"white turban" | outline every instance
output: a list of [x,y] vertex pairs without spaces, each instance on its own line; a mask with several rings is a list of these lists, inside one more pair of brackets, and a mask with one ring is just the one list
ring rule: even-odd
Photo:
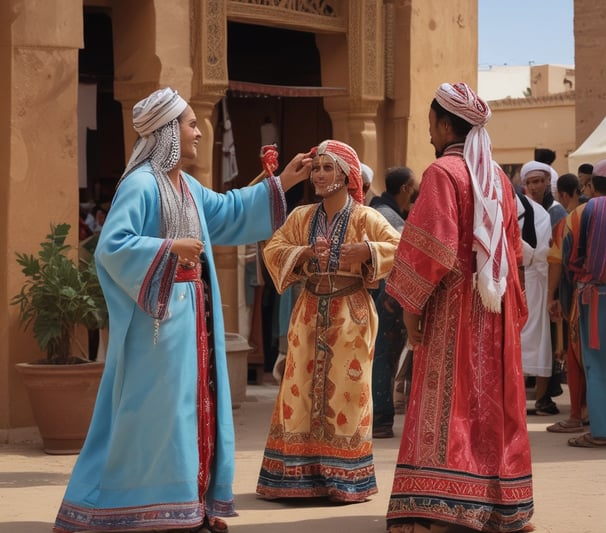
[[360,163],[362,180],[364,184],[371,184],[373,180],[374,174],[373,170],[367,165],[363,163]]
[[177,92],[168,87],[154,92],[146,98],[138,102],[133,108],[133,125],[136,132],[142,137],[148,136],[162,126],[177,118],[184,111],[187,106],[187,102],[179,96]]
[[501,301],[506,289],[508,270],[506,247],[507,243],[503,225],[502,200],[502,185],[498,165],[492,160],[491,143],[488,133],[484,126],[492,114],[489,106],[471,90],[466,83],[449,84],[444,82],[438,89],[435,95],[435,99],[441,107],[473,125],[466,137],[464,147],[464,158],[471,176],[472,189],[474,194],[473,249],[476,253],[476,285],[484,305],[490,312],[501,312]]
[[528,174],[534,171],[541,171],[546,174],[546,178],[553,179],[553,173],[555,173],[557,182],[557,174],[551,166],[541,162],[535,161],[529,161],[523,165],[520,171],[520,178],[523,185],[525,185],[527,181]]
[[133,110],[133,128],[139,135],[128,163],[124,172],[123,177],[139,164],[149,157],[156,143],[154,132],[179,117],[189,104],[174,90],[168,87],[156,91],[134,105]]

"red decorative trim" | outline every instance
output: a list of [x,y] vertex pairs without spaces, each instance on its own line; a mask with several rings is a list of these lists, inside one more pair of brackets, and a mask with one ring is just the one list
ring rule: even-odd
[[347,90],[343,87],[316,87],[272,85],[248,82],[233,81],[229,81],[228,88],[236,97],[264,97],[268,96],[289,97],[315,97],[338,96],[343,96],[347,94]]

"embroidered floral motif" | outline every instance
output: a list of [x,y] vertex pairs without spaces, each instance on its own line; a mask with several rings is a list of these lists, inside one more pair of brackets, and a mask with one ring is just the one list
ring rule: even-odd
[[350,363],[348,369],[348,376],[354,381],[359,381],[363,374],[361,366],[357,359],[353,359]]

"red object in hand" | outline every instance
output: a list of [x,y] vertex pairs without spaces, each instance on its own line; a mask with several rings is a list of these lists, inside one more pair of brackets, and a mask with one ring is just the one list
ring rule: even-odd
[[275,144],[267,145],[261,147],[261,151],[260,156],[262,166],[265,173],[269,176],[273,176],[278,167],[278,152],[276,143]]

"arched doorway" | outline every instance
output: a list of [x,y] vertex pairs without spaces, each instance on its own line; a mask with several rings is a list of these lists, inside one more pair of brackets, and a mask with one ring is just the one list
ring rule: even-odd
[[[261,145],[276,143],[279,149],[281,166],[287,163],[296,153],[307,150],[332,134],[331,120],[323,105],[320,55],[313,33],[228,21],[228,38],[227,55],[229,86],[225,100],[219,105],[214,160],[213,185],[216,190],[246,186],[261,170],[259,156]],[[264,372],[270,372],[278,354],[280,329],[278,322],[279,297],[269,277],[262,272],[251,276],[244,276],[244,283],[255,284],[255,275],[262,275],[264,286],[246,287],[244,291],[250,299],[246,301],[253,309],[249,338],[256,349],[250,360],[263,361]],[[226,112],[230,123],[238,171],[233,180],[223,167],[222,139],[225,132]],[[289,210],[301,203],[312,201],[311,192],[305,183],[286,193]]]

